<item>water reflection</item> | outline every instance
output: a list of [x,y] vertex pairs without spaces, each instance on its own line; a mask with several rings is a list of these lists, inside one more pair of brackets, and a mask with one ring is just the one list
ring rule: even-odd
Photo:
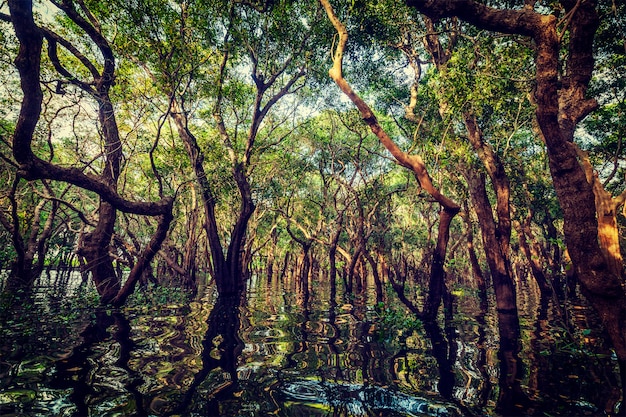
[[439,404],[432,400],[409,395],[383,387],[354,384],[338,384],[325,381],[306,380],[286,383],[277,388],[277,397],[284,396],[283,404],[290,400],[289,408],[306,407],[311,415],[324,415],[328,410],[334,415],[367,416],[374,412],[389,415],[428,416],[460,416],[462,412],[452,405],[446,404]]
[[[130,339],[130,323],[121,312],[110,312],[100,309],[95,312],[95,320],[80,333],[83,341],[68,354],[61,356],[54,364],[48,384],[53,389],[68,393],[66,398],[71,405],[64,407],[64,415],[84,416],[91,415],[93,411],[109,409],[128,415],[136,414],[145,415],[143,407],[143,396],[138,387],[143,381],[141,375],[129,368],[128,363],[135,346],[134,342]],[[93,403],[97,407],[90,408]]]
[[[508,411],[498,408],[507,392],[506,359],[506,343],[501,343],[495,312],[486,309],[485,300],[470,293],[459,295],[443,320],[413,328],[386,320],[375,307],[375,284],[363,281],[363,292],[350,297],[323,284],[312,274],[306,292],[291,279],[252,280],[245,299],[217,297],[209,288],[192,302],[161,300],[157,303],[139,302],[124,310],[86,309],[72,315],[46,298],[38,296],[13,314],[3,316],[0,343],[0,415],[53,415],[66,416],[143,415],[224,416],[335,416],[492,415],[520,413],[513,400]],[[600,415],[614,413],[619,403],[619,388],[615,362],[600,340],[596,326],[577,300],[567,308],[580,331],[580,344],[572,345],[552,301],[538,296],[520,304],[523,344],[516,367],[523,365],[527,372],[515,375],[515,385],[532,401],[525,413],[537,415]],[[394,320],[403,321],[409,314],[396,302]]]
[[[208,327],[202,343],[202,349],[201,353],[202,367],[194,376],[192,382],[185,390],[181,400],[171,411],[164,410],[171,407],[174,403],[164,403],[162,409],[152,409],[159,414],[166,415],[174,415],[183,414],[190,409],[202,415],[223,415],[220,404],[227,401],[239,390],[237,365],[239,356],[243,350],[244,344],[239,335],[240,328],[239,311],[241,300],[240,296],[218,296],[210,313],[207,321]],[[230,413],[239,413],[237,402],[232,402],[235,406],[228,409]]]

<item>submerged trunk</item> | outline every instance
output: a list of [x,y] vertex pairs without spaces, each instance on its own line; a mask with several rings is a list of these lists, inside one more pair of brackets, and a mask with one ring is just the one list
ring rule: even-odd
[[457,211],[442,209],[439,214],[439,224],[437,242],[431,265],[430,282],[427,302],[424,313],[427,319],[434,319],[440,306],[445,289],[445,279],[446,275],[445,268],[445,261],[449,237],[449,233],[450,225]]
[[[94,230],[86,235],[79,245],[78,252],[86,259],[87,269],[91,274],[101,299],[101,303],[106,304],[110,303],[120,290],[122,277],[117,274],[114,268],[112,259],[109,253],[111,245],[117,218],[117,209],[109,203],[101,200],[98,211],[98,221]],[[98,117],[103,133],[105,154],[103,171],[100,175],[100,179],[115,191],[117,187],[122,157],[122,146],[112,104],[108,92],[112,82],[107,80],[100,80],[99,89],[95,97],[98,102]]]
[[255,205],[253,201],[251,188],[246,174],[244,164],[240,163],[236,163],[233,168],[233,175],[240,193],[241,202],[237,220],[231,235],[226,257],[227,275],[228,280],[225,279],[222,286],[222,291],[226,291],[225,294],[234,294],[242,290],[247,279],[246,270],[243,254],[246,243],[248,226],[250,219],[255,210]]
[[112,259],[109,253],[116,219],[116,210],[109,204],[101,201],[99,209],[99,215],[98,222],[94,230],[85,234],[79,243],[78,254],[85,259],[85,272],[91,273],[91,277],[95,284],[102,304],[109,304],[117,294],[121,287],[121,277],[118,276],[115,270]]
[[220,280],[226,270],[225,265],[225,259],[221,242],[219,235],[215,212],[215,198],[203,165],[204,160],[204,156],[198,145],[195,137],[188,128],[185,113],[181,110],[172,113],[172,117],[177,127],[179,135],[184,145],[193,168],[197,184],[199,188],[204,211],[204,224],[211,255],[212,269],[216,283]]
[[216,216],[216,201],[203,164],[204,156],[198,145],[195,137],[188,128],[185,113],[181,111],[175,111],[172,115],[192,165],[203,203],[205,219],[204,225],[210,249],[213,274],[219,293],[225,295],[237,294],[244,288],[245,276],[243,252],[245,244],[248,223],[255,209],[249,184],[242,165],[237,163],[233,168],[233,175],[240,191],[241,203],[238,219],[232,231],[229,245],[225,256],[219,232]]

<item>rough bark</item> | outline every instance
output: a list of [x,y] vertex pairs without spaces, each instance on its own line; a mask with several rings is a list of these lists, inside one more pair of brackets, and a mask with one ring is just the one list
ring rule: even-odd
[[[597,106],[596,101],[585,96],[594,66],[592,43],[599,23],[595,1],[576,2],[562,1],[562,5],[568,16],[567,24],[568,36],[563,36],[557,32],[557,17],[553,15],[544,15],[534,10],[531,2],[521,9],[511,10],[493,8],[472,0],[406,0],[406,4],[435,19],[455,16],[482,29],[503,33],[528,36],[534,41],[536,70],[534,99],[536,104],[536,118],[545,142],[553,182],[564,217],[564,234],[575,275],[587,297],[602,319],[622,367],[626,367],[626,292],[623,273],[616,273],[600,244],[598,220],[600,216],[596,209],[593,184],[588,180],[583,166],[572,143],[576,125]],[[567,42],[564,63],[561,57],[562,42]]]

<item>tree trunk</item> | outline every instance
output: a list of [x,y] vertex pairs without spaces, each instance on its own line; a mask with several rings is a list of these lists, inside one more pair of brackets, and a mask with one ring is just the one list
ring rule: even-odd
[[[573,142],[574,132],[579,122],[598,106],[595,100],[586,98],[587,90],[594,68],[593,43],[599,20],[595,1],[576,2],[562,1],[563,10],[568,16],[567,24],[568,36],[558,33],[557,26],[559,22],[556,16],[537,13],[532,6],[516,9],[496,9],[473,0],[442,0],[435,2],[424,0],[406,0],[406,4],[436,19],[456,16],[482,29],[498,32],[528,36],[534,40],[536,70],[534,99],[536,103],[536,117],[546,146],[553,183],[563,214],[564,222],[563,231],[575,274],[585,294],[602,319],[622,367],[622,374],[626,373],[626,293],[623,272],[616,273],[612,259],[606,257],[599,234],[599,223],[602,213],[597,213],[593,186],[587,178]],[[561,54],[566,46],[567,54]]]
[[[52,234],[52,230],[58,206],[56,201],[51,202],[51,208],[43,228],[41,228],[41,220],[42,210],[49,200],[41,199],[33,210],[28,239],[25,240],[20,229],[20,219],[18,213],[18,205],[15,196],[21,179],[18,175],[14,181],[8,196],[10,203],[10,220],[0,211],[0,223],[11,235],[12,243],[17,256],[11,266],[4,290],[5,293],[12,295],[29,292],[32,288],[33,284],[42,273],[47,252],[48,240]],[[37,256],[37,261],[35,264],[35,256]]]
[[473,170],[467,170],[465,174],[470,190],[470,195],[473,207],[478,217],[487,261],[491,274],[496,299],[496,303],[500,341],[500,379],[501,391],[497,406],[507,412],[512,412],[514,408],[507,408],[518,404],[522,406],[526,404],[527,400],[521,389],[522,364],[519,359],[521,333],[516,300],[516,291],[511,272],[511,268],[508,250],[508,238],[503,238],[500,225],[496,226],[485,186],[485,175]]
[[85,272],[91,273],[91,277],[95,284],[102,304],[108,304],[114,299],[121,287],[121,277],[118,277],[114,267],[112,259],[109,253],[112,238],[116,219],[116,210],[107,202],[101,201],[98,211],[99,215],[97,224],[94,230],[85,234],[79,242],[79,247],[77,253],[85,259]]
[[479,262],[474,244],[474,239],[473,224],[469,217],[469,210],[466,206],[465,210],[466,214],[465,216],[467,231],[467,249],[473,276],[475,280],[476,288],[478,289],[481,296],[481,300],[486,300],[487,295],[487,283],[483,272]]
[[437,243],[431,264],[430,282],[428,296],[424,313],[427,319],[433,319],[435,318],[445,290],[445,279],[446,275],[445,268],[445,261],[449,237],[449,231],[452,220],[456,214],[456,211],[441,209],[439,215],[439,226],[438,230]]
[[223,290],[228,294],[234,294],[239,291],[243,290],[244,284],[247,277],[244,269],[246,266],[243,261],[243,251],[246,241],[248,225],[250,219],[255,210],[255,205],[253,201],[251,189],[245,170],[244,163],[236,163],[233,168],[233,175],[238,187],[241,199],[238,217],[230,238],[230,242],[228,247],[226,260],[229,281],[224,281]]
[[[352,101],[371,130],[376,135],[380,142],[392,155],[400,165],[412,171],[423,190],[427,192],[441,207],[441,211],[451,218],[440,225],[437,254],[430,269],[436,273],[430,277],[435,280],[443,279],[443,269],[449,233],[449,226],[452,219],[460,210],[460,206],[444,195],[433,183],[423,160],[419,155],[404,153],[380,125],[374,113],[364,100],[355,92],[343,76],[343,57],[348,39],[347,29],[335,14],[333,9],[328,0],[320,0],[339,37],[332,55],[333,65],[329,71],[330,76],[344,94]],[[440,303],[441,297],[434,296],[431,303]],[[436,282],[435,287],[441,287],[444,283]],[[443,291],[435,290],[438,295]]]

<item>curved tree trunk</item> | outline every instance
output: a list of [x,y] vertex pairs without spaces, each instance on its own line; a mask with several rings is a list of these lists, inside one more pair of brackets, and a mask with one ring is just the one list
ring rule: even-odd
[[359,111],[363,119],[377,137],[382,145],[388,150],[399,164],[413,172],[420,185],[441,207],[443,221],[440,224],[439,235],[437,241],[437,254],[431,267],[431,283],[435,291],[429,301],[429,315],[435,314],[433,310],[440,305],[445,276],[444,266],[448,240],[450,222],[460,210],[460,206],[444,195],[436,188],[431,179],[425,164],[419,155],[404,153],[380,125],[372,110],[343,77],[343,56],[348,39],[347,29],[335,14],[328,0],[320,0],[320,1],[339,36],[339,39],[333,52],[333,65],[329,71],[330,76],[344,94],[352,101]]
[[[101,199],[98,223],[94,231],[84,237],[81,248],[104,304],[113,300],[115,291],[120,289],[120,281],[115,272],[109,252],[117,210],[138,214],[167,218],[172,213],[173,199],[163,198],[157,202],[134,202],[120,196],[116,190],[122,156],[122,148],[114,115],[114,109],[109,97],[109,91],[115,80],[115,58],[107,41],[96,27],[79,13],[71,2],[54,3],[84,31],[103,55],[102,70],[82,56],[80,60],[94,79],[88,82],[82,81],[67,70],[60,62],[56,54],[59,41],[67,47],[68,43],[57,35],[36,25],[33,18],[32,1],[22,0],[11,0],[9,4],[11,18],[19,44],[19,51],[15,61],[19,72],[23,99],[13,137],[13,155],[19,166],[19,173],[28,180],[41,179],[52,179],[66,182],[97,193]],[[35,155],[32,149],[33,134],[41,113],[43,96],[40,83],[43,36],[48,40],[48,55],[52,64],[61,76],[93,97],[98,104],[98,117],[104,140],[104,165],[102,173],[97,176],[86,175],[80,168],[68,168],[45,161]],[[138,263],[150,261],[152,248],[148,248]],[[147,265],[135,265],[137,269]]]

